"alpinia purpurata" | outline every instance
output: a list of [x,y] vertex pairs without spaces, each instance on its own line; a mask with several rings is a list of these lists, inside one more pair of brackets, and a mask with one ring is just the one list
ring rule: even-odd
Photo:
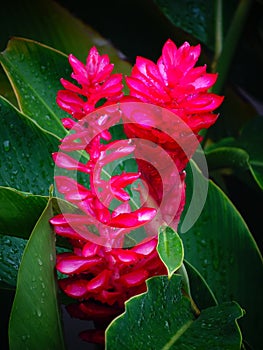
[[[107,55],[100,55],[95,47],[91,48],[85,65],[72,55],[68,58],[73,69],[72,78],[77,81],[78,86],[66,80],[60,79],[65,90],[58,91],[57,104],[71,116],[62,120],[64,127],[73,131],[62,140],[59,152],[52,155],[57,167],[85,174],[87,186],[68,176],[60,175],[55,177],[57,190],[79,210],[74,213],[61,213],[50,220],[57,235],[69,238],[73,251],[57,255],[57,270],[69,277],[59,280],[59,285],[67,295],[80,301],[69,308],[70,312],[77,317],[98,320],[96,321],[110,320],[123,310],[124,302],[130,297],[146,290],[146,278],[167,272],[156,251],[158,226],[156,218],[158,206],[162,204],[164,192],[168,193],[163,205],[161,222],[167,218],[173,227],[177,227],[185,202],[185,167],[199,144],[199,130],[210,127],[216,120],[218,115],[212,112],[222,104],[223,98],[208,91],[216,81],[217,75],[206,73],[206,66],[195,67],[200,54],[200,45],[193,47],[186,42],[179,48],[170,39],[165,43],[161,56],[156,64],[146,58],[138,57],[130,75],[125,80],[130,91],[128,96],[123,95],[122,74],[112,74],[113,67]],[[104,168],[110,163],[134,154],[140,172],[124,172],[105,178],[101,177]],[[143,178],[148,188],[147,200],[140,183],[137,188],[141,196],[143,204],[139,209],[132,210],[130,203],[130,194],[124,189],[138,180]],[[124,247],[125,239],[133,229],[145,226],[146,238],[128,249]],[[160,109],[150,114],[153,123],[149,126],[146,121],[148,113],[142,113],[133,120],[133,113],[129,113],[135,103],[155,106]],[[124,131],[128,139],[111,141],[110,126],[121,121],[124,123]],[[102,110],[103,105],[116,110],[116,102],[125,104],[108,124],[107,113],[98,114],[90,112]],[[98,341],[103,339],[102,333],[86,332],[82,338]],[[69,154],[74,151],[83,152],[87,155],[87,162],[80,162]],[[168,164],[155,145],[164,150],[171,160]],[[148,144],[136,144],[135,139],[147,140]],[[169,197],[168,184],[173,181],[173,190]],[[110,210],[112,202],[117,200],[119,204]],[[160,174],[159,169],[165,169],[166,173]]]
[[112,72],[114,65],[110,63],[108,55],[101,55],[100,56],[95,46],[90,51],[85,65],[70,53],[69,58],[69,62],[73,70],[72,77],[80,86],[77,86],[62,78],[61,82],[65,90],[58,91],[57,98],[57,103],[61,108],[77,119],[81,119],[96,108],[96,104],[103,99],[110,102],[118,102],[123,95],[122,74],[112,74]]
[[[146,103],[150,103],[166,109],[172,112],[182,120],[181,124],[175,126],[178,130],[177,137],[170,138],[174,130],[170,127],[168,134],[162,130],[167,131],[169,127],[164,128],[163,124],[168,123],[172,124],[170,115],[159,122],[160,128],[157,127],[147,128],[141,123],[124,123],[124,129],[127,137],[136,137],[142,139],[146,139],[158,144],[168,153],[175,163],[179,172],[182,172],[189,160],[189,151],[186,155],[177,141],[187,143],[187,133],[183,133],[180,137],[180,128],[184,127],[184,123],[189,126],[192,132],[199,138],[198,132],[202,129],[210,127],[217,120],[217,115],[212,112],[219,107],[224,98],[208,91],[214,84],[217,78],[217,74],[206,73],[206,66],[195,67],[201,52],[201,45],[191,46],[186,41],[179,49],[172,40],[167,40],[163,47],[161,56],[156,63],[142,57],[137,57],[136,62],[129,77],[126,77],[126,83],[130,90],[128,100],[138,101]],[[160,203],[162,196],[162,179],[154,167],[150,164],[141,159],[140,152],[136,152],[135,154],[142,177],[149,185],[150,196]],[[182,194],[182,203],[175,217],[175,228],[183,208],[184,203]],[[196,146],[194,142],[190,140],[188,151],[193,146],[191,152],[194,153]],[[184,179],[184,174],[182,173],[182,182]]]

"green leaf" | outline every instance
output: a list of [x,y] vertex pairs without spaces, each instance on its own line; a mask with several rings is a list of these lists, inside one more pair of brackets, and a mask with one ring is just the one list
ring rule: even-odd
[[[40,196],[25,194],[13,189],[0,187],[0,272],[0,281],[6,282],[11,286],[16,286],[17,274],[23,252],[27,241],[35,225],[47,204],[48,198]],[[69,203],[57,198],[52,198],[52,208],[55,215],[64,212],[74,212],[75,208]],[[61,247],[68,248],[68,241],[60,237],[56,237],[57,251],[61,250]]]
[[20,238],[4,235],[0,235],[0,281],[4,282],[12,286],[16,287],[17,273],[18,269],[20,265],[22,255],[26,245],[26,240]]
[[1,50],[5,49],[9,37],[18,36],[38,41],[46,45],[54,48],[66,54],[72,53],[81,60],[85,60],[90,48],[95,45],[102,54],[108,54],[111,60],[115,65],[115,69],[120,73],[128,74],[131,68],[130,64],[121,58],[120,52],[108,41],[104,38],[95,30],[85,23],[72,15],[70,12],[54,1],[48,0],[23,0],[19,1],[11,0],[1,4],[0,38]]
[[181,238],[172,228],[168,227],[162,227],[159,229],[157,250],[160,257],[167,268],[169,279],[177,269],[179,269],[183,262],[184,254],[184,250]]
[[263,117],[257,117],[248,122],[244,127],[240,136],[237,141],[238,145],[244,149],[249,155],[249,167],[252,174],[259,187],[263,190],[263,151],[262,153],[263,147]]
[[[114,64],[116,71],[126,74],[130,72],[131,67],[129,63],[121,58],[119,51],[114,48],[113,45],[92,28],[73,16],[72,14],[57,3],[49,0],[41,0],[37,1],[31,0],[23,0],[19,1],[10,0],[1,4],[0,21],[0,30],[1,34],[0,41],[0,50],[4,50],[10,37],[18,36],[35,40],[67,54],[72,53],[84,62],[89,49],[95,45],[101,54],[106,53]],[[11,102],[15,105],[15,97],[11,86],[8,82],[2,69],[0,69],[0,93]]]
[[239,137],[235,138],[225,138],[207,148],[206,151],[206,157],[210,170],[214,170],[222,168],[230,168],[234,169],[236,175],[242,179],[245,170],[249,170],[257,184],[263,190],[263,140],[262,136],[263,132],[263,121],[262,117],[256,117],[245,124]]
[[213,292],[206,282],[203,277],[188,261],[184,260],[184,266],[186,270],[188,278],[188,282],[190,290],[191,297],[199,309],[203,309],[208,308],[208,307],[217,305],[218,303]]
[[[263,289],[263,270],[262,257],[256,244],[245,222],[231,202],[221,190],[210,180],[207,199],[201,215],[193,226],[188,232],[181,234],[185,251],[185,259],[199,272],[213,292],[219,303],[226,301],[235,300],[245,309],[246,313],[245,317],[241,320],[240,324],[244,338],[250,344],[256,348],[260,348],[261,344],[261,337],[260,333]],[[207,181],[195,167],[188,167],[187,172],[187,193],[186,198],[189,200],[192,189],[191,176],[190,169],[196,172],[196,179],[201,182]],[[182,216],[179,231],[180,235],[180,228],[183,223],[183,216]],[[185,208],[184,215],[187,212],[188,202]]]
[[236,147],[230,147],[224,146],[226,147],[218,147],[206,153],[206,157],[208,164],[209,168],[211,171],[223,168],[247,169],[249,165],[249,157],[248,153],[240,148]]
[[47,197],[40,196],[23,193],[11,188],[0,187],[0,233],[19,237],[28,239],[31,232],[44,209],[47,203]]
[[59,141],[56,137],[40,128],[29,118],[22,114],[7,101],[0,97],[1,123],[0,137],[1,141],[0,148],[0,183],[2,186],[15,188],[21,191],[39,194],[48,195],[50,185],[53,184],[54,166],[51,154],[57,150]]
[[209,308],[201,312],[200,316],[197,319],[191,308],[191,304],[188,298],[182,295],[181,288],[181,277],[174,274],[170,280],[165,276],[153,277],[147,281],[147,292],[138,296],[132,297],[126,304],[126,311],[112,322],[106,330],[106,350],[118,349],[137,350],[163,349],[162,350],[174,349],[179,350],[184,349],[221,350],[240,349],[241,337],[236,320],[242,316],[243,312],[237,304],[233,302],[226,303],[219,306]]
[[55,260],[55,237],[48,220],[53,216],[51,199],[35,227],[25,249],[19,270],[16,294],[11,313],[9,327],[9,334],[10,350],[23,349],[59,349],[64,349],[64,344],[60,319],[60,314],[57,299],[57,288],[54,274]]
[[56,98],[57,92],[62,88],[60,81],[60,77],[69,78],[71,70],[66,56],[53,49],[33,41],[17,38],[13,38],[9,43],[6,50],[0,56],[0,61],[5,71],[11,82],[17,97],[19,106],[22,111],[37,122],[42,128],[53,133],[59,137],[65,137],[66,131],[60,120],[63,117],[69,116],[65,112],[60,109],[56,103]]
[[[192,0],[179,0],[175,1],[171,0],[153,0],[156,4],[173,25],[185,31],[203,43],[207,45],[210,49],[214,49],[215,45],[215,36],[216,8],[215,4],[204,0],[198,0],[193,2]],[[223,36],[226,32],[235,8],[235,1],[223,1],[223,25],[222,32]]]

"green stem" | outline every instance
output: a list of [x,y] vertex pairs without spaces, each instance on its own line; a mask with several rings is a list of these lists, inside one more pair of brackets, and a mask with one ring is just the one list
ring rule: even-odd
[[185,267],[183,263],[177,271],[177,273],[181,275],[182,277],[183,283],[183,287],[185,291],[189,296],[190,297],[191,297],[190,284],[187,272]]
[[200,313],[200,311],[192,298],[190,288],[190,284],[187,271],[184,265],[183,263],[177,271],[177,273],[181,275],[182,276],[183,284],[183,288],[185,292],[191,303],[192,308],[196,315],[197,317]]
[[215,5],[215,50],[214,57],[212,65],[212,71],[215,71],[217,63],[218,60],[221,54],[223,46],[223,26],[222,7],[222,0],[216,0]]
[[216,64],[213,64],[214,70],[218,72],[219,74],[217,81],[212,90],[214,93],[218,94],[222,93],[223,88],[226,81],[227,77],[235,52],[238,43],[243,30],[243,28],[247,18],[253,0],[240,0],[239,4],[234,15],[233,19],[226,37],[224,43],[220,56],[217,60],[216,55],[215,57],[217,61]]

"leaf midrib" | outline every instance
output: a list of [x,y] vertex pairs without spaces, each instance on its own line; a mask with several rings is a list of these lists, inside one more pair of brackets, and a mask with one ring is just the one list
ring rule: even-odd
[[172,337],[163,347],[161,350],[167,350],[171,349],[171,348],[178,339],[184,334],[194,321],[192,320],[190,320],[187,322],[180,328],[178,330]]

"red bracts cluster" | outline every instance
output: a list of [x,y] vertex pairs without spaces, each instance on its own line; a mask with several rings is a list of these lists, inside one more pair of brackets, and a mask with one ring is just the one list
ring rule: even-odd
[[[223,98],[207,91],[216,81],[217,75],[206,73],[206,66],[194,67],[200,55],[200,46],[192,47],[186,42],[179,48],[169,39],[163,47],[162,55],[156,63],[139,56],[130,76],[125,78],[130,91],[128,96],[123,95],[122,74],[112,74],[113,67],[107,55],[100,55],[95,47],[91,48],[85,65],[72,55],[68,57],[73,70],[72,76],[78,86],[62,78],[61,83],[65,89],[58,92],[57,104],[71,116],[62,120],[64,127],[72,131],[61,141],[60,152],[53,154],[56,167],[65,169],[75,175],[57,175],[55,178],[57,190],[74,206],[74,211],[58,215],[50,220],[56,234],[67,238],[72,246],[72,251],[57,255],[57,270],[68,277],[59,280],[60,287],[69,296],[78,300],[70,309],[71,314],[78,317],[96,320],[110,320],[123,310],[125,301],[130,297],[146,290],[146,279],[155,275],[165,274],[166,270],[156,251],[158,226],[152,224],[163,196],[163,188],[171,179],[175,179],[173,196],[162,206],[169,216],[173,212],[172,225],[176,228],[178,224],[185,200],[184,168],[198,145],[190,143],[192,133],[198,141],[198,131],[212,125],[218,116],[212,112],[222,104]],[[107,112],[99,113],[101,106],[116,109],[116,102],[121,104],[126,102],[145,104],[158,107],[165,111],[160,120],[157,113],[152,119],[156,119],[156,124],[149,126],[144,120],[144,113],[134,120],[125,109],[113,114],[116,120],[108,120]],[[154,164],[142,157],[143,151],[131,138],[147,140],[156,145],[168,154],[172,165],[177,168],[178,177],[172,169],[163,179]],[[135,156],[138,166],[138,171],[130,172],[121,171],[113,175],[104,170],[112,163],[130,155]],[[133,208],[128,188],[140,179],[144,180],[148,188],[148,197],[146,201],[140,184],[136,186],[144,203],[138,208]],[[145,238],[131,247],[125,248],[125,241],[131,232],[140,227],[145,229]],[[123,139],[112,141],[110,126],[121,121],[124,123]],[[86,340],[101,341],[101,332],[98,338],[92,333],[87,332],[83,336]],[[156,148],[147,143],[147,154],[156,155]],[[173,115],[177,116],[187,128],[183,128],[177,123],[173,123]],[[162,168],[166,166],[164,158],[155,158]],[[85,179],[81,184],[78,180],[77,173],[82,173]],[[75,152],[81,152],[81,161],[75,156],[71,155]],[[175,210],[173,204],[178,194],[179,201]],[[183,143],[188,145],[187,152],[182,147]]]

